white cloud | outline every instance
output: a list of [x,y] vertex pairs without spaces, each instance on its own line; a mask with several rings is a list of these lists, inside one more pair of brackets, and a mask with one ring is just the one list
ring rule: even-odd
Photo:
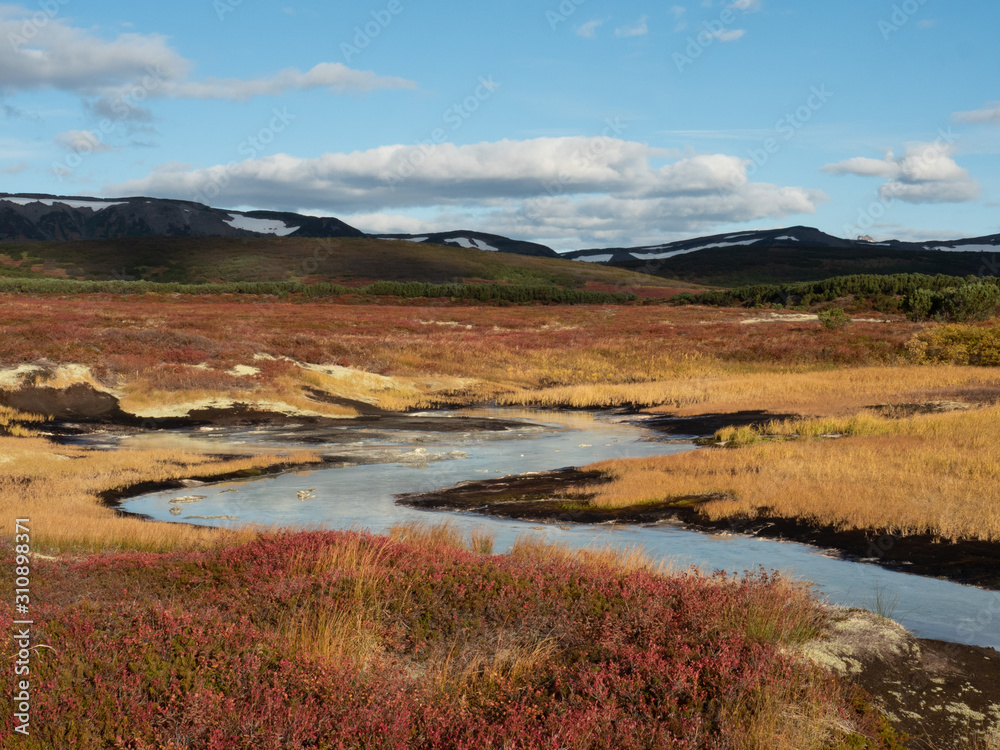
[[723,42],[728,42],[735,41],[741,38],[746,32],[744,29],[720,29],[712,32],[712,36]]
[[[414,82],[349,68],[340,63],[320,63],[305,73],[291,68],[256,80],[224,79],[189,80],[193,65],[169,46],[166,37],[158,34],[125,33],[109,40],[98,37],[89,31],[71,26],[62,18],[47,18],[43,25],[31,20],[40,13],[20,6],[0,5],[0,37],[8,43],[0,44],[0,93],[47,89],[63,90],[86,96],[99,96],[109,100],[122,96],[143,80],[147,96],[160,97],[244,100],[253,96],[278,94],[292,90],[324,88],[334,93],[390,88],[413,88]],[[31,30],[30,39],[24,34],[25,27]]]
[[163,88],[163,95],[174,98],[244,100],[257,96],[279,95],[289,91],[323,88],[338,94],[354,91],[368,91],[380,88],[415,88],[416,83],[400,78],[380,76],[370,71],[355,70],[340,63],[319,63],[307,72],[302,72],[290,67],[272,75],[252,80],[208,78],[202,81],[167,82]]
[[675,20],[674,32],[679,32],[685,30],[688,25],[686,19],[686,6],[675,5],[670,7],[670,11],[673,15]]
[[761,8],[761,0],[736,0],[727,7],[737,10],[740,10],[747,13],[752,12],[758,12]]
[[101,153],[115,151],[113,147],[105,143],[91,131],[71,130],[57,135],[54,140],[57,145],[69,151],[80,153]]
[[15,164],[3,166],[0,170],[0,174],[11,175],[17,175],[31,168],[31,165],[25,162],[20,162]]
[[973,124],[995,122],[1000,122],[1000,102],[994,102],[979,110],[958,112],[953,115],[953,120],[960,123]]
[[575,28],[575,33],[579,36],[585,38],[595,38],[597,28],[601,26],[605,21],[607,19],[593,19]]
[[634,25],[621,27],[615,29],[615,37],[625,37],[642,36],[648,34],[647,16],[643,15]]
[[882,185],[879,192],[884,199],[897,199],[912,203],[942,203],[965,202],[976,200],[980,195],[981,189],[979,184],[966,169],[958,165],[953,158],[957,151],[954,145],[941,141],[908,143],[902,156],[897,157],[890,150],[883,159],[857,157],[823,167],[823,171],[835,175],[853,174],[858,176],[887,178],[887,182]]
[[295,210],[306,207],[344,217],[361,216],[374,231],[433,231],[431,225],[385,218],[434,209],[443,217],[438,228],[461,226],[538,239],[560,238],[567,242],[628,241],[640,234],[694,231],[714,224],[812,213],[825,196],[820,191],[749,182],[746,177],[747,160],[723,154],[705,154],[676,158],[661,166],[654,166],[672,153],[641,143],[610,138],[564,137],[458,145],[448,143],[432,146],[385,146],[361,152],[325,154],[311,159],[282,154],[246,161],[234,168],[223,165],[194,169],[180,163],[162,165],[143,178],[115,185],[109,195],[139,194],[202,200],[214,204]]

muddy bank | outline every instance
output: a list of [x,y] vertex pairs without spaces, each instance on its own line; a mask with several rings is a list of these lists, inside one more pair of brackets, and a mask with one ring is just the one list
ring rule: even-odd
[[[124,510],[121,506],[122,501],[148,493],[198,487],[207,484],[243,479],[259,478],[299,469],[316,469],[347,465],[350,461],[346,457],[332,456],[320,456],[317,461],[303,462],[275,461],[275,463],[255,468],[217,474],[194,474],[186,478],[155,481],[144,481],[121,488],[105,491],[97,495],[102,504],[124,517],[138,518],[144,520],[156,520],[149,516]],[[218,458],[232,459],[241,457],[228,454]]]
[[931,750],[974,747],[993,748],[1000,739],[1000,653],[992,649],[936,640],[917,638],[897,624],[872,613],[858,610],[835,610],[831,631],[827,637],[807,644],[804,651],[806,657],[859,685],[872,696],[896,729],[910,736],[907,747]]
[[567,468],[549,472],[468,482],[435,492],[397,495],[397,503],[414,508],[465,511],[504,518],[544,523],[627,523],[636,524],[671,522],[702,532],[740,534],[768,539],[800,542],[831,551],[846,559],[874,564],[893,570],[948,580],[1000,591],[1000,543],[976,541],[947,542],[928,535],[897,535],[855,530],[845,531],[797,520],[762,516],[754,519],[736,518],[714,521],[707,518],[698,508],[712,496],[692,496],[618,508],[593,507],[586,497],[563,497],[571,487],[602,482],[600,473]]
[[85,383],[78,383],[65,388],[30,386],[14,390],[0,390],[0,404],[23,412],[45,415],[51,420],[44,425],[43,431],[58,438],[119,430],[124,433],[154,430],[214,427],[264,427],[281,429],[281,437],[305,443],[336,442],[344,428],[372,430],[369,437],[380,438],[397,431],[416,431],[446,433],[463,432],[501,432],[524,424],[513,420],[428,414],[423,412],[411,414],[384,410],[367,403],[335,396],[313,389],[308,394],[310,399],[353,408],[359,416],[339,418],[268,411],[238,403],[230,407],[193,409],[186,416],[145,418],[124,411],[116,398]]
[[717,431],[726,427],[741,427],[762,426],[773,420],[781,421],[798,418],[802,415],[789,413],[774,413],[765,411],[754,410],[720,414],[708,414],[683,417],[672,415],[655,416],[637,420],[637,424],[671,437],[685,436],[706,437],[714,435]]

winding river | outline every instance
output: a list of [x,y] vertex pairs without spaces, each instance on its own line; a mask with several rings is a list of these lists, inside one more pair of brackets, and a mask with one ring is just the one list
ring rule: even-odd
[[396,506],[394,494],[440,489],[460,482],[585,464],[609,458],[650,456],[693,449],[692,443],[660,441],[651,431],[621,418],[586,412],[572,412],[476,409],[450,414],[522,420],[522,425],[504,432],[427,432],[397,429],[388,434],[346,425],[329,430],[328,442],[311,434],[309,442],[299,442],[295,430],[269,428],[252,430],[225,428],[152,433],[123,438],[97,438],[93,444],[177,447],[211,446],[212,450],[281,453],[304,449],[345,458],[340,466],[147,494],[124,502],[123,508],[159,520],[218,525],[250,524],[336,528],[358,527],[380,532],[396,523],[416,519],[435,522],[446,516],[461,529],[484,528],[496,534],[496,552],[506,551],[520,534],[532,533],[579,548],[592,545],[639,546],[681,568],[696,566],[707,573],[719,569],[734,572],[763,568],[780,570],[799,580],[812,581],[831,603],[875,609],[877,593],[883,602],[895,602],[891,616],[919,636],[1000,649],[1000,593],[837,559],[807,545],[684,530],[669,524],[638,526],[611,525],[545,526],[462,513],[435,513]]

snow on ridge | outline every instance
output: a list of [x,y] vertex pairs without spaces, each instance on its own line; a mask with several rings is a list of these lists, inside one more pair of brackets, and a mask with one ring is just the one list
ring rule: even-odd
[[464,237],[458,237],[456,238],[449,238],[444,240],[445,242],[457,244],[464,248],[471,249],[477,249],[487,251],[499,252],[498,248],[492,246],[478,239],[471,239]]
[[750,240],[735,242],[730,242],[716,243],[689,248],[669,251],[661,253],[640,253],[632,252],[630,253],[635,259],[643,260],[664,259],[678,255],[697,251],[707,249],[723,247],[742,246],[752,244],[758,241],[756,238]]
[[932,250],[936,250],[946,252],[992,252],[1000,250],[1000,245],[986,244],[970,244],[961,245],[955,244],[950,246],[942,245],[933,246],[925,245],[923,249]]
[[115,205],[124,205],[128,201],[73,200],[75,199],[44,198],[7,197],[0,197],[0,201],[5,201],[24,206],[34,203],[40,203],[44,205],[51,206],[57,203],[73,208],[88,208],[96,212]]
[[279,236],[286,236],[298,230],[299,226],[293,227],[288,227],[284,222],[274,219],[264,219],[248,217],[241,214],[237,215],[230,214],[230,219],[223,222],[234,228],[260,233],[271,234]]
[[780,237],[775,237],[775,241],[789,240],[798,242],[801,241],[797,238],[793,236],[784,236]]
[[613,257],[612,252],[607,254],[592,255],[586,256],[581,256],[574,258],[574,260],[587,262],[600,263],[610,261]]

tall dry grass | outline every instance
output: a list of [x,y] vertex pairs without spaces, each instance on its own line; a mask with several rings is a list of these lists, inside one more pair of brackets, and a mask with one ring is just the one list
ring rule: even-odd
[[39,437],[0,437],[0,513],[6,517],[30,518],[33,544],[36,550],[87,552],[107,550],[137,550],[160,551],[195,544],[204,544],[218,538],[217,531],[178,524],[155,524],[121,516],[100,502],[101,493],[122,489],[141,483],[181,479],[199,475],[214,476],[261,468],[279,463],[308,463],[321,460],[312,454],[302,453],[277,458],[266,455],[226,459],[204,454],[175,450],[123,450],[106,451],[58,445]]
[[[0,405],[0,436],[5,435],[13,437],[27,437],[35,435],[35,431],[24,425],[29,424],[42,424],[47,420],[44,416],[26,413]],[[4,462],[0,456],[0,465]]]
[[995,440],[1000,421],[1000,406],[975,410],[921,415],[896,420],[869,415],[842,419],[802,420],[771,425],[770,432],[792,435],[847,434],[851,437],[754,442],[735,449],[702,450],[667,456],[602,462],[586,467],[608,473],[611,483],[578,488],[574,494],[592,494],[594,504],[618,506],[693,495],[711,496],[700,508],[712,519],[766,515],[803,519],[846,529],[874,529],[903,534],[928,533],[950,539],[1000,540],[1000,441]]
[[594,408],[632,404],[648,407],[651,413],[675,413],[682,416],[755,410],[818,416],[844,415],[869,405],[909,403],[948,398],[979,397],[981,392],[1000,400],[1000,372],[994,369],[947,365],[907,366],[880,366],[794,370],[765,366],[744,369],[724,368],[709,360],[696,360],[668,380],[640,383],[583,384],[513,392],[497,397],[504,404],[586,407]]

